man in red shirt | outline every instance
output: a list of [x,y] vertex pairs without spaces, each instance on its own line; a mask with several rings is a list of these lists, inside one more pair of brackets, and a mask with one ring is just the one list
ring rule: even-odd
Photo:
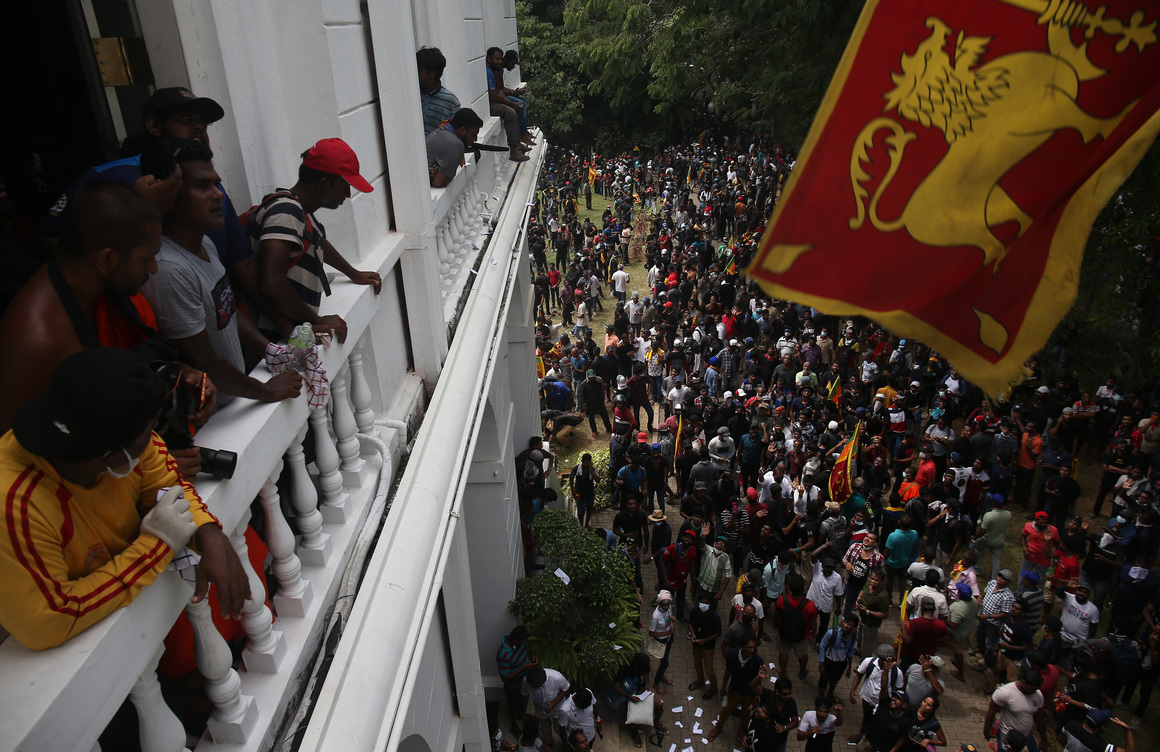
[[778,635],[779,664],[782,675],[786,675],[790,655],[797,655],[799,659],[799,679],[805,679],[807,675],[807,662],[812,653],[817,611],[815,604],[805,597],[805,584],[801,575],[788,574],[785,582],[786,592],[774,602],[774,619]]
[[747,547],[751,546],[760,531],[762,525],[769,521],[770,510],[767,505],[759,502],[759,493],[756,488],[749,487],[746,492],[748,504],[745,510],[750,521],[750,527],[743,534]]
[[901,658],[901,665],[906,668],[915,663],[923,656],[931,656],[936,654],[939,646],[945,643],[948,630],[946,623],[935,617],[936,605],[933,598],[925,597],[920,601],[920,615],[910,620],[903,634],[904,645]]
[[1035,521],[1026,523],[1021,533],[1023,556],[1021,571],[1035,571],[1042,581],[1051,562],[1055,555],[1055,550],[1060,540],[1058,529],[1048,523],[1048,513],[1044,511],[1035,512]]

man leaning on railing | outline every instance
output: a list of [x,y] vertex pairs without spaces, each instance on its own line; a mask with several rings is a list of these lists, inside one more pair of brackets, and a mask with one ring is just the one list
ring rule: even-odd
[[191,544],[201,553],[193,602],[201,601],[214,583],[223,614],[239,618],[250,587],[241,564],[217,520],[209,513],[191,484],[181,479],[166,445],[153,433],[168,393],[177,387],[180,374],[175,363],[156,369],[131,350],[92,348],[68,356],[54,374],[47,390],[22,405],[15,415],[12,430],[0,438],[0,490],[3,494],[5,532],[0,538],[0,624],[23,645],[36,650],[57,646],[129,603],[167,567],[176,554]]

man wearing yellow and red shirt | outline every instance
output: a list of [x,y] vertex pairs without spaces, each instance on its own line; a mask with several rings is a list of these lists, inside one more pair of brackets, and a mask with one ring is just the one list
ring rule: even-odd
[[67,357],[54,374],[48,389],[22,405],[13,418],[13,429],[0,438],[0,490],[3,494],[6,535],[0,536],[0,623],[24,646],[37,650],[57,646],[134,600],[143,588],[154,581],[183,547],[195,544],[201,553],[194,602],[205,598],[210,582],[216,586],[222,613],[240,617],[243,602],[249,595],[248,579],[230,543],[193,488],[179,476],[166,446],[153,432],[166,397],[178,383],[176,365],[170,365],[168,380],[132,351],[110,348],[90,348]]

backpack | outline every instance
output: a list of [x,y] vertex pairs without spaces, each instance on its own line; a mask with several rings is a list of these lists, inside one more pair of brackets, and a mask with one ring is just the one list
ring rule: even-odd
[[1138,676],[1141,666],[1141,654],[1138,642],[1129,638],[1116,636],[1108,639],[1111,643],[1110,659],[1111,667],[1115,669],[1115,674],[1125,682],[1130,681]]
[[777,628],[780,637],[790,643],[800,642],[806,635],[806,622],[804,616],[804,609],[808,599],[803,596],[797,606],[790,606],[788,596],[785,600],[786,606],[781,615]]
[[[266,195],[259,204],[254,205],[239,215],[238,219],[244,233],[248,239],[258,240],[257,231],[258,226],[250,221],[258,212],[277,200],[285,198],[292,199],[301,206],[300,199],[290,190],[281,190],[274,193]],[[315,253],[321,260],[321,241],[324,237],[314,228],[312,215],[303,208],[304,223],[302,252],[290,259],[288,269],[296,265],[311,252],[312,245],[319,247]],[[326,296],[330,296],[331,292],[328,278],[323,274],[320,279]]]

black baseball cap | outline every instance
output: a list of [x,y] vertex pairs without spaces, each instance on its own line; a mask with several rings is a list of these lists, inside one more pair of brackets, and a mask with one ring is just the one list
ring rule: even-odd
[[[139,435],[158,414],[171,389],[165,378],[133,351],[117,348],[91,348],[75,353],[64,360],[54,373],[47,390],[30,399],[17,410],[12,425],[15,437],[24,449],[39,456],[77,461],[92,459],[129,443]],[[168,367],[176,378],[176,364]]]
[[156,116],[163,116],[177,109],[192,109],[200,111],[207,124],[216,122],[224,117],[224,109],[214,100],[207,97],[198,97],[185,87],[169,87],[155,90],[146,103],[144,111],[145,117]]

